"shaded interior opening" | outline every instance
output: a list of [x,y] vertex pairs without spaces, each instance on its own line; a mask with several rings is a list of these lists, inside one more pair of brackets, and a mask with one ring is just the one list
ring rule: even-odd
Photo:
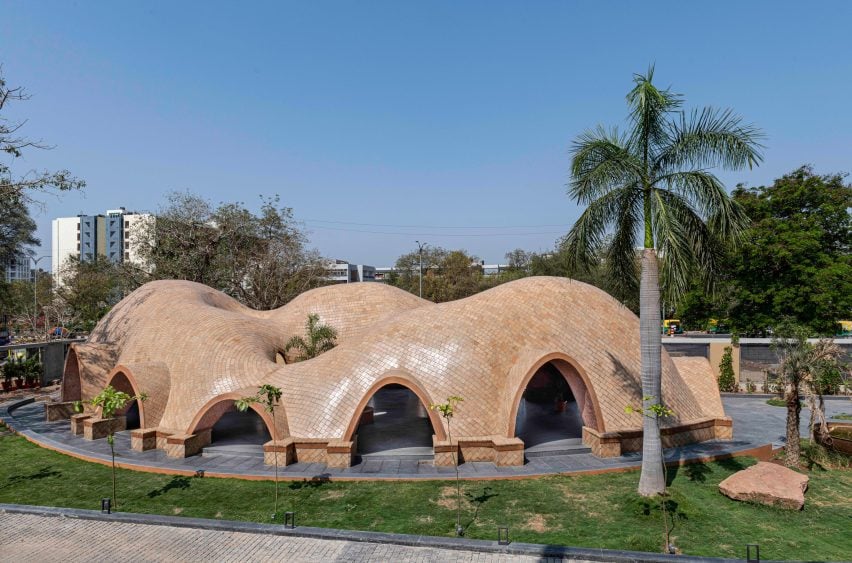
[[73,348],[69,348],[65,363],[61,386],[61,396],[63,401],[74,401],[81,400],[81,392],[80,369],[77,354]]
[[[126,430],[131,430],[141,428],[141,408],[137,400],[133,400],[125,405],[122,409],[116,411],[116,415],[126,416]],[[117,390],[125,393],[130,396],[134,396],[137,394],[126,374],[119,372],[112,379],[109,384]]]
[[140,411],[138,401],[134,400],[128,406],[124,414],[126,418],[126,429],[131,430],[140,428],[141,422]]
[[583,421],[578,402],[567,381],[561,372],[552,362],[547,362],[535,373],[528,383],[521,398],[516,417],[516,436],[524,441],[527,450],[546,450],[581,444]]
[[378,390],[372,397],[363,411],[356,431],[358,454],[364,457],[384,457],[418,459],[433,459],[433,438],[434,430],[425,407],[416,394],[403,385],[390,384]]
[[203,456],[225,455],[263,458],[263,444],[272,439],[263,419],[252,408],[240,413],[232,404],[212,427],[211,432],[211,443],[203,449]]

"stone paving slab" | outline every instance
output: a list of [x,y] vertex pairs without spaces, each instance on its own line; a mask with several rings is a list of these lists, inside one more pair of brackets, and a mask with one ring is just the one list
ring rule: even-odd
[[354,541],[333,540],[175,527],[171,526],[71,519],[22,514],[0,514],[0,562],[107,562],[122,561],[145,562],[180,562],[209,561],[224,562],[267,561],[341,562],[364,561],[424,562],[532,562],[552,560],[538,557]]
[[[734,439],[730,441],[713,441],[665,450],[667,461],[678,461],[732,454],[770,444],[778,448],[784,443],[786,409],[767,405],[764,397],[742,395],[724,398],[726,413],[734,419]],[[38,443],[67,452],[72,455],[106,461],[111,458],[107,440],[88,441],[69,432],[69,421],[45,422],[42,402],[32,402],[22,405],[18,402],[0,404],[0,418],[22,435]],[[465,479],[533,477],[539,475],[628,469],[640,466],[641,454],[631,453],[615,458],[598,458],[588,453],[570,455],[533,457],[523,466],[499,467],[487,461],[460,465],[460,476]],[[244,458],[222,456],[209,458],[198,456],[182,459],[167,458],[160,449],[137,453],[129,448],[129,431],[116,434],[117,463],[129,468],[147,468],[194,473],[199,470],[226,476],[245,476],[255,478],[272,478],[274,471],[272,466],[245,464]],[[320,463],[298,463],[279,469],[282,479],[306,479],[328,477],[350,479],[443,479],[456,477],[453,467],[436,467],[430,464],[407,461],[369,459],[350,468],[332,469]],[[852,411],[852,402],[838,400],[825,402],[829,416]],[[806,432],[808,410],[802,409],[802,433]]]
[[[504,544],[487,540],[306,527],[287,528],[281,525],[121,512],[106,515],[96,511],[77,509],[0,504],[0,527],[8,533],[0,538],[0,561],[114,561],[124,556],[133,561],[256,561],[477,561],[523,561],[554,562],[558,561],[632,563],[733,563],[738,560],[705,557],[512,542]],[[109,545],[105,557],[91,546]],[[121,542],[109,541],[114,537],[121,537]]]

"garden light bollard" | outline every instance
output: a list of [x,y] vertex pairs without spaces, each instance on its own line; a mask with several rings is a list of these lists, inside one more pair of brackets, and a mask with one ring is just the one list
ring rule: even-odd
[[[746,544],[746,559],[747,563],[760,563],[760,557],[759,544]],[[754,548],[754,557],[752,557],[752,548]]]
[[509,545],[510,543],[509,534],[509,530],[508,526],[498,526],[497,530],[498,532],[498,539],[497,541],[498,545]]
[[104,514],[111,514],[111,498],[102,498],[101,501],[101,512]]
[[295,522],[295,512],[284,512],[284,524],[285,528],[293,529],[296,527]]

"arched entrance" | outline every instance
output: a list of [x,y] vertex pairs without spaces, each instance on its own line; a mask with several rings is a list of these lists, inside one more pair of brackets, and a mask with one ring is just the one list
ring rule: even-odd
[[364,459],[389,459],[425,460],[433,459],[433,435],[435,431],[428,410],[418,395],[406,386],[399,383],[389,383],[376,390],[362,410],[354,433],[357,437],[357,453]]
[[203,448],[202,457],[232,456],[263,459],[263,444],[271,440],[270,432],[266,422],[255,410],[250,408],[243,412],[237,410],[232,399],[220,403],[208,412],[211,416],[202,419],[203,426],[211,427],[211,443]]
[[69,347],[65,362],[61,386],[61,396],[63,401],[78,401],[82,399],[81,394],[81,382],[80,367],[77,353],[73,345]]
[[[144,411],[138,400],[133,400],[122,409],[117,411],[117,415],[126,417],[126,430],[131,430],[143,427],[144,422]],[[107,383],[117,390],[125,393],[131,396],[135,396],[140,394],[135,388],[129,377],[122,371],[116,371]]]
[[514,435],[524,441],[526,456],[579,453],[589,451],[582,444],[582,426],[596,427],[596,416],[592,397],[579,371],[570,363],[563,359],[554,358],[540,363],[528,376],[516,406],[514,424]]

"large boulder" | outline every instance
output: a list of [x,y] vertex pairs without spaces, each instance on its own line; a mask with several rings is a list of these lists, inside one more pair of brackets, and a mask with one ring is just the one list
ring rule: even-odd
[[789,509],[800,510],[804,507],[804,494],[808,486],[808,477],[785,467],[772,463],[760,462],[755,465],[734,474],[722,481],[719,486],[721,493],[735,500],[748,501]]

